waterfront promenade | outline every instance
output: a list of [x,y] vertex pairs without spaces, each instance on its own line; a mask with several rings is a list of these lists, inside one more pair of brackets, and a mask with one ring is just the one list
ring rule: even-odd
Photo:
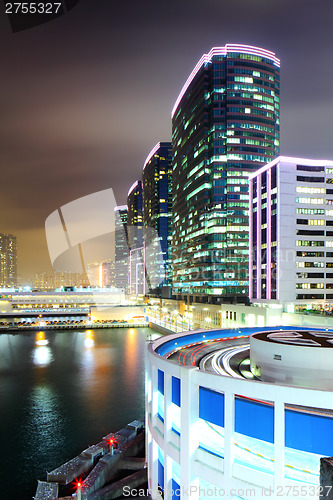
[[25,324],[19,323],[6,325],[0,323],[0,333],[6,333],[15,332],[20,333],[24,331],[56,330],[69,330],[86,329],[129,328],[145,328],[149,326],[147,321],[134,322],[120,321],[105,321],[101,322],[96,322],[92,323],[82,322],[71,322],[43,324]]

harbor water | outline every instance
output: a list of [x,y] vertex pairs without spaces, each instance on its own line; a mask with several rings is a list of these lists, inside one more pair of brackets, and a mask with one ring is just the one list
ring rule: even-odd
[[28,332],[17,334],[0,334],[0,500],[31,500],[36,490],[37,479],[46,480],[46,473],[78,454],[86,447],[98,441],[109,432],[118,430],[132,420],[144,417],[144,351],[147,338],[153,331],[147,328],[131,329],[114,328],[104,330]]

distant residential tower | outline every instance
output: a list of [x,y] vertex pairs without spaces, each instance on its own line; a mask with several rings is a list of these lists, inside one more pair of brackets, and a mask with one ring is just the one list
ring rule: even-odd
[[17,284],[17,240],[16,236],[12,235],[0,234],[0,287],[15,287]]

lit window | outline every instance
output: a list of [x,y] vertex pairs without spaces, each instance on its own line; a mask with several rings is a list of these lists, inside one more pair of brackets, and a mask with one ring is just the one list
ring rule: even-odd
[[324,194],[325,192],[325,188],[313,187],[307,187],[297,186],[296,188],[296,192],[300,193],[313,194]]

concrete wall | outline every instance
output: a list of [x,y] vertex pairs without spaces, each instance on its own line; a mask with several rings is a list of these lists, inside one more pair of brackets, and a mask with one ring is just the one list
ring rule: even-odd
[[[311,387],[326,390],[333,390],[333,370],[332,363],[333,347],[320,347],[318,342],[318,347],[314,346],[284,344],[282,341],[270,342],[251,336],[250,341],[251,363],[251,372],[256,373],[255,367],[260,367],[260,376],[262,381],[267,382],[275,382],[304,387]],[[291,333],[289,339],[293,338]],[[281,334],[286,335],[285,331]]]

